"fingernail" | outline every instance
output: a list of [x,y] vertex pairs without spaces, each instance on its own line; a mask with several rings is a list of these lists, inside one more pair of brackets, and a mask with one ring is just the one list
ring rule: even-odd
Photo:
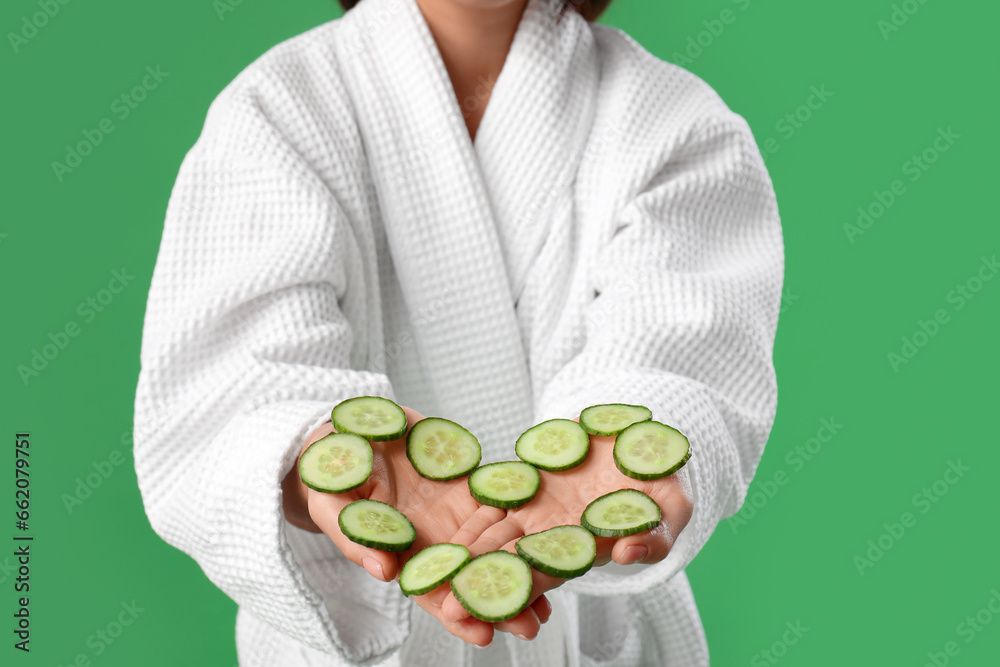
[[514,633],[514,636],[522,640],[527,641],[529,640],[527,636],[518,633]]
[[386,581],[381,565],[375,559],[368,557],[363,557],[362,563],[365,569],[374,577],[382,581]]
[[473,644],[474,647],[478,649],[484,649],[489,648],[489,647],[492,643],[492,638],[491,641],[487,644],[483,646]]
[[625,549],[621,562],[624,564],[632,564],[640,562],[645,558],[648,553],[648,549],[646,546],[638,545],[633,545]]

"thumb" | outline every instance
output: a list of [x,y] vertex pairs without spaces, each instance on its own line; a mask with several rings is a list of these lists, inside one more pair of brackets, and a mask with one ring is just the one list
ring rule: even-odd
[[647,564],[660,562],[667,556],[674,542],[674,538],[667,524],[664,522],[655,528],[647,532],[620,538],[616,542],[612,550],[612,560],[619,564],[625,565],[637,563]]
[[[327,494],[310,489],[308,502],[310,515],[316,524],[334,543],[349,560],[365,568],[372,576],[381,581],[391,581],[398,575],[399,561],[396,553],[377,550],[352,542],[341,530],[338,519],[341,511],[348,503],[364,498],[362,494],[355,492],[343,494]],[[367,485],[360,489],[366,489]]]

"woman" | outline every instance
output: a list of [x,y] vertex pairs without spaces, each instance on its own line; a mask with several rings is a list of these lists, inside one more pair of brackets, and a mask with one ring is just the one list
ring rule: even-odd
[[[284,42],[250,65],[215,99],[198,142],[183,161],[171,198],[147,308],[136,409],[135,461],[147,513],[158,534],[194,557],[212,580],[238,603],[237,642],[241,665],[708,665],[704,636],[684,570],[720,520],[739,509],[771,428],[777,390],[771,358],[783,271],[781,231],[773,189],[748,126],[698,77],[652,57],[623,33],[588,22],[601,7],[539,0],[364,0],[341,18]],[[381,395],[406,405],[410,425],[423,414],[447,417],[469,428],[483,444],[483,462],[513,458],[513,441],[528,426],[553,417],[574,418],[587,405],[612,402],[641,404],[688,435],[695,455],[681,473],[653,483],[637,483],[616,472],[605,439],[594,438],[587,466],[543,479],[543,493],[522,510],[506,513],[475,506],[457,483],[440,485],[406,474],[397,448],[379,447],[376,479],[357,493],[391,500],[413,519],[423,542],[462,541],[476,552],[509,547],[519,534],[573,520],[600,491],[632,486],[648,491],[662,507],[665,522],[651,533],[601,543],[601,566],[570,582],[536,577],[533,603],[517,618],[495,625],[470,619],[445,589],[409,601],[392,580],[404,559],[345,541],[335,521],[341,498],[306,491],[293,471],[297,453],[327,431],[331,405],[359,395]]]

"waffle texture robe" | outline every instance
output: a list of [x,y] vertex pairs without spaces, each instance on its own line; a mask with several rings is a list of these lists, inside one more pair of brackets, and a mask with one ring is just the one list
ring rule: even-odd
[[[454,666],[467,665],[671,667],[708,664],[705,636],[684,570],[720,521],[740,508],[768,436],[777,406],[772,354],[783,274],[783,243],[773,188],[750,129],[702,79],[652,56],[619,30],[588,24],[571,10],[561,16],[548,0],[531,0],[520,25],[492,93],[474,143],[462,120],[462,108],[477,101],[456,99],[435,43],[414,0],[363,0],[353,11],[274,47],[246,68],[211,104],[201,135],[182,163],[169,203],[145,318],[135,416],[135,460],[145,509],[156,533],[197,560],[208,578],[239,604],[235,633],[241,665],[248,667],[354,665]],[[422,412],[455,420],[479,436],[486,462],[513,458],[513,442],[525,428],[546,418],[574,418],[585,405],[608,402],[642,404],[689,436],[695,454],[683,472],[691,484],[695,512],[666,560],[650,566],[602,566],[550,593],[554,615],[531,643],[501,633],[486,651],[467,646],[401,594],[395,582],[380,583],[343,557],[327,537],[298,530],[283,518],[280,484],[307,436],[342,398],[379,394]]]

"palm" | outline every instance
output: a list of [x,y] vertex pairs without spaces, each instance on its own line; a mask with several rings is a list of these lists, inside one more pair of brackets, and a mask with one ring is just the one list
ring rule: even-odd
[[370,482],[358,490],[362,492],[358,497],[366,497],[393,505],[409,518],[416,528],[417,535],[416,540],[410,549],[400,554],[400,567],[419,550],[432,544],[449,541],[477,509],[478,505],[469,493],[466,477],[448,481],[431,481],[419,475],[410,463],[405,452],[405,442],[393,441],[380,443],[372,443],[376,458],[385,466],[374,470]]
[[[384,577],[369,570],[373,575],[383,579],[395,578],[407,560],[423,547],[442,542],[458,542],[458,534],[474,525],[488,526],[502,520],[505,516],[503,511],[481,506],[470,495],[466,477],[448,481],[431,481],[420,476],[406,457],[405,437],[398,440],[371,443],[374,455],[372,475],[364,485],[348,493],[330,494],[309,490],[308,507],[311,518],[322,531],[327,534],[348,558],[359,565],[364,565],[365,561],[378,562]],[[413,523],[417,534],[414,544],[406,551],[395,553],[381,552],[352,543],[340,530],[338,519],[341,510],[349,503],[361,499],[371,499],[385,502],[397,508]],[[469,618],[456,625],[445,625],[449,631],[471,643],[486,645],[492,639],[494,624]],[[494,625],[498,629],[524,633],[537,632],[538,623],[548,619],[547,601],[541,600],[533,607],[539,611],[526,610],[517,619]],[[441,604],[449,590],[446,584],[428,594],[414,598],[418,605],[443,622],[441,615]],[[423,417],[419,413],[404,407],[410,428]],[[313,433],[310,443],[335,430],[329,424]],[[460,543],[471,544],[479,532]]]
[[[474,536],[470,533],[462,538],[472,538],[471,547],[474,555],[502,548],[514,553],[516,541],[521,537],[560,525],[579,524],[586,506],[599,496],[626,488],[642,491],[654,499],[661,508],[662,520],[658,527],[643,534],[621,538],[597,538],[597,566],[614,559],[620,562],[631,562],[625,549],[644,546],[649,553],[643,562],[655,562],[665,557],[677,535],[690,519],[693,508],[686,470],[656,481],[639,481],[626,476],[617,469],[612,456],[614,437],[591,436],[591,449],[584,463],[570,470],[558,472],[541,471],[541,485],[535,498],[523,507],[507,511],[506,517]],[[533,598],[562,584],[564,580],[533,571],[534,585]],[[452,595],[444,602],[445,617],[454,620],[466,615]]]
[[[660,505],[664,520],[657,531],[666,532],[674,528],[685,513],[680,477],[672,476],[656,481],[641,481],[630,478],[618,470],[612,456],[614,438],[591,436],[591,452],[584,463],[570,470],[559,472],[541,472],[542,484],[536,497],[527,505],[509,512],[508,519],[528,534],[565,524],[579,524],[584,510],[597,497],[626,488],[636,489],[649,495]],[[609,558],[615,539],[599,539],[599,557]]]
[[[448,481],[431,481],[420,476],[406,458],[405,436],[397,440],[371,443],[374,455],[372,475],[366,483],[350,492],[339,494],[311,493],[309,500],[310,514],[325,533],[331,534],[340,512],[348,503],[362,499],[373,499],[392,505],[400,511],[413,523],[417,533],[416,540],[410,549],[396,554],[399,568],[417,551],[432,544],[449,541],[479,507],[469,493],[465,478]],[[421,414],[405,407],[410,427],[422,418]],[[332,426],[325,430],[332,432]]]

